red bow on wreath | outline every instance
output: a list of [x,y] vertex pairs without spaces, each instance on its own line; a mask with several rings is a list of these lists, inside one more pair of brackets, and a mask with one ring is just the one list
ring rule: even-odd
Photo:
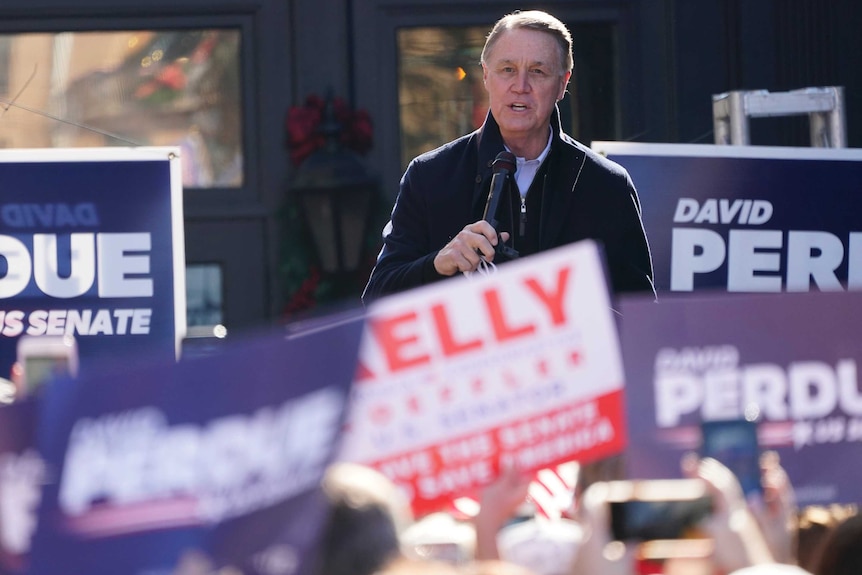
[[[320,130],[326,111],[327,102],[318,95],[312,94],[307,97],[304,106],[293,106],[289,109],[286,122],[287,143],[292,163],[298,166],[308,156],[326,144],[327,134]],[[352,110],[342,98],[335,98],[331,100],[334,119],[339,126],[338,139],[341,145],[360,154],[365,154],[372,146],[372,125],[370,115],[364,110]]]

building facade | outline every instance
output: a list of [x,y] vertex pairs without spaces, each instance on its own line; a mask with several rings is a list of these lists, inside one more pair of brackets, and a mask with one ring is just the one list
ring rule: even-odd
[[[576,71],[561,113],[568,130],[580,141],[713,142],[711,96],[731,90],[789,90],[812,86],[844,86],[848,146],[862,147],[862,75],[855,73],[854,57],[862,41],[856,30],[862,19],[862,5],[852,0],[552,0],[531,4],[482,0],[157,0],[145,3],[122,0],[3,0],[0,11],[0,146],[21,148],[81,146],[179,145],[183,151],[186,240],[191,325],[224,324],[230,329],[283,321],[327,303],[356,302],[373,256],[379,226],[395,196],[400,175],[411,157],[477,127],[486,111],[478,59],[485,33],[499,16],[516,9],[545,8],[567,23],[574,34]],[[303,166],[289,147],[289,110],[328,94],[371,120],[370,140],[361,146],[362,161],[374,178],[375,195],[362,244],[361,264],[339,275],[319,269],[306,214],[298,209],[294,183]],[[808,132],[804,117],[757,120],[752,126],[752,144],[808,145]]]

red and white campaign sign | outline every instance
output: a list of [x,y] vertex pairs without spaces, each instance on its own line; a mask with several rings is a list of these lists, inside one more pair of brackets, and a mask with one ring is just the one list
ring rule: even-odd
[[619,344],[600,253],[595,243],[584,241],[499,266],[494,273],[453,279],[378,300],[371,306],[359,354],[359,363],[341,458],[374,466],[411,493],[416,514],[437,510],[452,499],[491,482],[502,469],[513,467],[532,472],[571,460],[588,461],[621,452],[625,445],[622,396],[623,372]]

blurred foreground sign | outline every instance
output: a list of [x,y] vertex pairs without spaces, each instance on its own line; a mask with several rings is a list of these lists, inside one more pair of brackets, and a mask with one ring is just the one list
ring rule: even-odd
[[318,486],[340,437],[362,329],[362,319],[288,338],[278,335],[231,342],[214,357],[136,367],[124,373],[85,378],[77,382],[56,381],[46,396],[41,416],[42,450],[50,474],[58,479],[44,489],[38,528],[31,555],[32,573],[145,574],[236,572],[248,575],[289,575],[309,573],[320,527],[328,512]]
[[862,292],[810,293],[800,294],[681,296],[663,298],[658,304],[637,298],[622,299],[620,306],[625,319],[621,331],[627,381],[628,420],[631,440],[626,457],[631,477],[679,477],[681,455],[686,451],[700,448],[700,421],[741,419],[758,415],[760,447],[777,451],[793,485],[799,505],[862,502],[860,446],[862,439],[862,397],[858,377],[858,365],[862,360]]
[[36,448],[37,416],[39,405],[33,396],[25,400],[0,407],[0,574],[22,574],[28,563],[28,556],[32,536],[36,526],[36,513],[38,509],[41,487],[45,481],[45,465]]
[[341,458],[375,466],[411,493],[416,513],[425,513],[492,481],[502,468],[514,466],[529,472],[575,459],[588,461],[620,452],[625,444],[622,397],[623,376],[615,323],[609,300],[600,252],[593,242],[583,242],[501,265],[492,275],[457,278],[379,300],[372,305],[360,353],[360,364]]

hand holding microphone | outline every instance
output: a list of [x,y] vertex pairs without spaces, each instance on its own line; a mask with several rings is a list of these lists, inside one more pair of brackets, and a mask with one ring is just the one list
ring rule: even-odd
[[487,261],[505,261],[518,257],[518,252],[503,243],[510,237],[507,232],[498,233],[496,230],[497,222],[495,215],[501,198],[505,190],[509,175],[515,171],[515,156],[507,151],[501,151],[492,165],[493,173],[490,189],[484,213],[483,219],[466,226],[447,244],[438,253],[434,260],[434,266],[438,273],[448,276],[461,272],[471,272],[476,270],[483,258]]
[[[483,220],[488,221],[496,231],[498,224],[496,216],[500,200],[509,182],[509,178],[516,168],[516,157],[511,152],[504,150],[499,153],[492,164],[493,175],[484,213]],[[503,238],[499,238],[494,248],[500,262],[518,258],[519,254],[516,250],[505,244]]]
[[439,251],[434,260],[435,269],[442,275],[449,276],[462,272],[473,272],[478,268],[483,257],[486,261],[492,261],[495,256],[495,244],[498,245],[508,238],[508,233],[504,232],[498,237],[496,230],[487,221],[480,220],[466,226],[448,243]]

